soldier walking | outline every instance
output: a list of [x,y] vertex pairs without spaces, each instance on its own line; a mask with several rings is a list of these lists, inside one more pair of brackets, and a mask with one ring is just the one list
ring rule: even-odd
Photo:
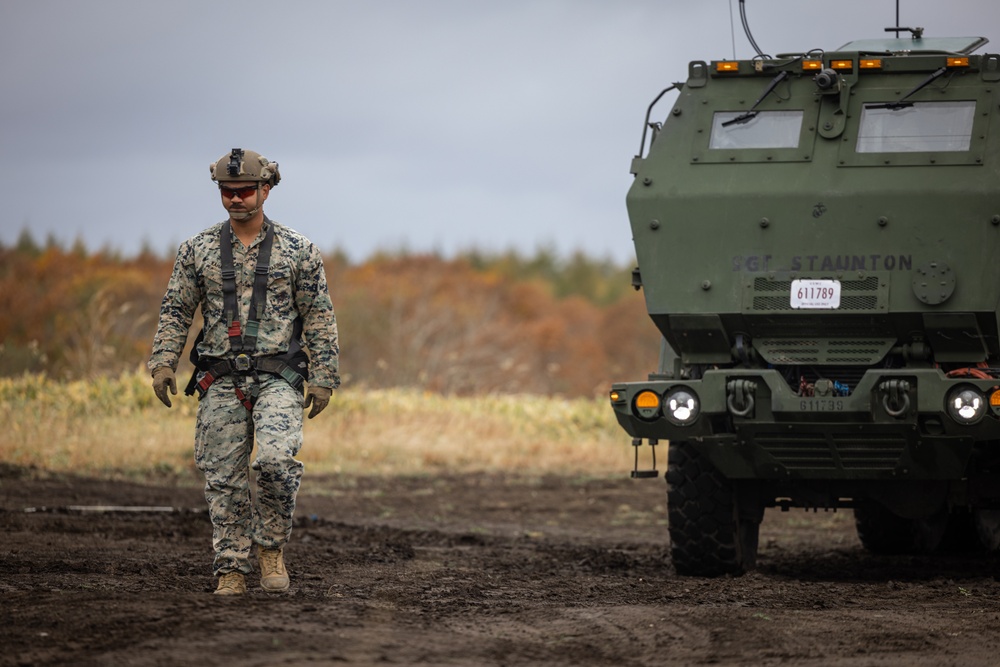
[[[280,179],[277,165],[255,152],[236,148],[210,166],[212,180],[217,182],[228,219],[194,236],[180,245],[160,313],[149,364],[156,396],[169,408],[177,389],[175,373],[197,307],[201,305],[204,325],[191,356],[197,369],[185,393],[199,395],[194,453],[196,465],[206,478],[205,493],[213,526],[214,574],[220,578],[215,594],[236,595],[246,593],[246,576],[254,572],[249,557],[256,544],[261,586],[267,592],[286,592],[290,584],[282,553],[289,536],[304,464],[294,458],[301,449],[304,407],[312,419],[327,406],[333,390],[340,385],[338,333],[320,251],[304,236],[267,218],[262,206]],[[252,500],[249,487],[250,467],[256,472],[257,494]],[[251,464],[250,457],[256,435],[257,454]]]

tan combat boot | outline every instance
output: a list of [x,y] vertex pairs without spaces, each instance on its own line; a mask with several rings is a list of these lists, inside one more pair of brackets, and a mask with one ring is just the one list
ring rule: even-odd
[[266,549],[259,547],[258,560],[261,571],[261,587],[267,592],[283,592],[289,590],[290,582],[283,560],[283,554],[281,549]]
[[217,588],[213,594],[220,595],[241,595],[246,593],[247,589],[244,574],[234,571],[233,572],[225,573],[220,576]]

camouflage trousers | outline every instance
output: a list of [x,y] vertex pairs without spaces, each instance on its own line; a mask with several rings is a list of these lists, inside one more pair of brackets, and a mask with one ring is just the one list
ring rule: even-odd
[[[215,553],[213,572],[218,575],[233,571],[249,574],[253,571],[249,558],[253,543],[268,549],[281,548],[290,537],[297,493],[304,465],[294,458],[302,446],[303,414],[303,395],[281,378],[261,373],[258,381],[251,377],[237,377],[236,382],[245,393],[256,384],[259,388],[259,395],[251,415],[235,395],[233,376],[226,376],[214,382],[200,402],[196,419],[195,463],[205,476],[205,495],[213,528],[213,545]],[[250,467],[256,472],[256,493],[250,493]],[[251,465],[250,459],[255,439],[256,433],[256,455]]]

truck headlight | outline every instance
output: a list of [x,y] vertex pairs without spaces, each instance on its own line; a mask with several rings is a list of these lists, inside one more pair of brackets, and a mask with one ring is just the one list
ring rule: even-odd
[[668,392],[663,399],[663,411],[668,420],[675,425],[684,426],[692,424],[698,417],[700,413],[700,402],[695,392],[685,387],[676,387]]
[[985,397],[976,387],[965,385],[956,388],[949,393],[947,403],[947,410],[952,419],[961,424],[969,425],[977,423],[985,415],[988,403]]

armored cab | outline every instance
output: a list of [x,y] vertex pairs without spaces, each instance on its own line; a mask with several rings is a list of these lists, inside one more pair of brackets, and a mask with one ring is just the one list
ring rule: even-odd
[[647,123],[626,201],[639,265],[633,278],[663,339],[659,369],[646,380],[613,384],[610,397],[616,417],[639,451],[669,440],[667,471],[669,529],[673,562],[679,574],[738,574],[755,566],[758,530],[765,508],[853,508],[861,541],[872,552],[902,552],[1000,545],[1000,130],[1000,54],[975,55],[987,39],[906,37],[852,42],[838,49],[734,61],[693,62],[663,123]]

